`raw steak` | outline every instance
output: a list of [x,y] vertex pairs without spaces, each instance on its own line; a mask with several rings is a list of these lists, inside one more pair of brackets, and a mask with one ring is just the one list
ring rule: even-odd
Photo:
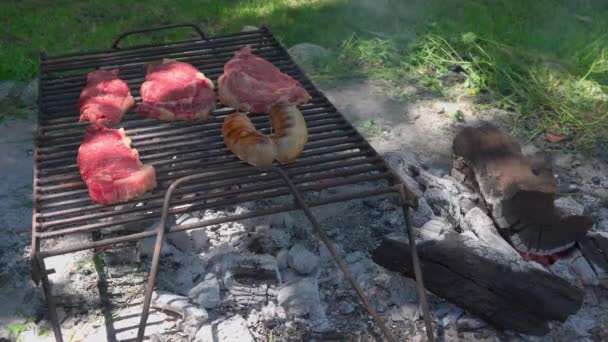
[[142,102],[138,107],[137,111],[142,115],[168,121],[179,120],[207,119],[211,117],[210,113],[215,107],[216,98],[213,90],[214,86],[213,82],[191,64],[165,59],[160,62],[148,63],[145,68],[146,80],[141,87]]
[[81,92],[78,104],[80,112],[80,122],[88,121],[96,125],[115,125],[119,123],[124,115],[135,103],[134,99],[127,84],[117,76],[120,74],[117,68],[112,70],[99,70],[91,72],[87,75],[87,82],[85,87]]
[[142,164],[139,158],[138,151],[130,146],[131,141],[125,134],[123,129],[97,128],[89,125],[83,142],[79,148],[78,161],[81,176],[89,188],[89,195],[94,202],[108,204],[127,201],[141,195],[145,192],[156,187],[156,179],[155,170],[152,165]]
[[283,73],[276,67],[269,62],[252,54],[250,46],[246,46],[236,53],[234,57],[224,65],[224,72],[218,80],[220,102],[240,111],[259,113],[268,112],[273,104],[289,104],[300,105],[308,102],[311,97],[298,81]]

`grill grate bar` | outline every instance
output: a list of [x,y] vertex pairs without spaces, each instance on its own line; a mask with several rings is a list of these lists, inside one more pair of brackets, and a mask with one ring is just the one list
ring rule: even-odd
[[130,53],[122,54],[115,54],[104,56],[98,56],[90,58],[82,58],[60,61],[47,60],[43,70],[46,72],[59,71],[69,69],[92,68],[102,65],[111,65],[129,63],[144,63],[150,60],[159,59],[168,56],[176,55],[191,56],[203,54],[220,57],[238,50],[241,46],[250,45],[254,50],[267,45],[272,46],[277,53],[277,43],[264,35],[259,36],[241,37],[220,42],[199,42],[186,46],[167,48],[160,48],[144,51],[134,51]]
[[[319,183],[329,177],[340,177],[353,173],[379,171],[373,164],[378,161],[378,158],[367,158],[360,158],[347,161],[338,161],[343,165],[342,170],[336,173],[326,172],[336,169],[336,161],[331,161],[307,168],[290,171],[290,175],[296,177],[300,175],[315,174]],[[222,171],[222,176],[217,176],[207,182],[214,184],[217,180],[232,179],[232,182],[243,182],[242,177],[261,175],[258,173],[252,173],[249,167],[233,167],[222,168],[213,172],[218,172]],[[42,223],[41,228],[45,229],[51,226],[72,222],[88,220],[92,217],[97,217],[99,213],[87,214],[82,214],[82,204],[69,212],[81,214],[65,220],[55,221],[46,221],[43,219],[53,215],[47,214],[39,214],[38,219]],[[143,201],[145,202],[163,197],[155,195],[149,194],[136,200],[130,201],[124,204],[117,205],[117,207],[124,205],[135,204]],[[225,186],[229,188],[230,184],[215,185],[208,188],[205,185],[205,190],[212,190],[223,191]],[[187,193],[183,195],[193,194],[197,191],[197,187],[191,187],[186,189],[193,192]],[[315,179],[309,179],[304,176],[296,179],[299,181],[304,179],[309,182]],[[111,215],[117,215],[121,213],[114,210]],[[83,188],[83,194],[87,195],[87,189]],[[137,209],[140,211],[149,209],[147,207]],[[82,196],[81,203],[83,199],[86,200],[86,196]]]
[[[284,187],[279,188],[275,188],[269,191],[256,193],[247,195],[242,195],[209,203],[204,200],[190,204],[185,208],[173,208],[168,212],[171,214],[180,214],[190,212],[230,206],[252,201],[268,200],[269,199],[289,195],[290,191]],[[40,229],[38,234],[41,238],[45,238],[69,234],[96,231],[100,229],[131,223],[141,222],[150,219],[158,218],[158,212],[145,212],[133,217],[125,218],[118,217],[117,219],[106,222],[80,225],[72,228],[66,228],[59,230],[48,230],[43,223],[39,225]],[[334,187],[354,184],[362,182],[387,179],[388,173],[373,175],[367,175],[359,177],[346,177],[342,179],[322,183],[318,183],[302,186],[297,189],[303,192],[315,191],[316,192]],[[214,197],[225,197],[227,196],[216,196]]]
[[[140,146],[146,141],[153,143],[154,139],[167,136],[197,133],[220,134],[223,121],[223,116],[211,120],[203,124],[199,123],[193,123],[176,127],[171,124],[166,124],[148,126],[130,129],[125,129],[125,134],[131,139],[133,144]],[[308,127],[315,127],[326,123],[340,124],[344,123],[340,115],[322,108],[314,109],[302,111]],[[84,136],[84,130],[83,128],[78,136],[64,138],[60,141],[54,141],[53,145],[39,148],[39,153],[41,157],[55,150],[77,149],[80,145]],[[250,118],[258,130],[269,129],[269,118],[265,115],[250,116]],[[67,140],[67,143],[61,143]]]

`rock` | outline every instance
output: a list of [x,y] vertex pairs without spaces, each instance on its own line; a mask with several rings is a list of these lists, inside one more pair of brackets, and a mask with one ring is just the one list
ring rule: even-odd
[[465,314],[456,321],[456,326],[458,331],[470,331],[477,330],[486,326],[488,326],[486,322],[476,317],[467,315]]
[[418,199],[418,207],[416,211],[412,211],[412,223],[414,227],[420,227],[431,219],[433,215],[433,211],[426,200],[422,197]]
[[208,324],[200,328],[194,337],[194,341],[199,342],[253,342],[255,341],[247,326],[247,321],[242,316],[237,314],[237,315],[216,324]]
[[259,30],[259,28],[255,26],[251,25],[246,25],[242,27],[241,32],[246,32],[255,31]]
[[466,226],[465,228],[472,232],[483,242],[501,252],[514,258],[519,259],[520,257],[519,253],[500,236],[491,218],[481,209],[477,207],[475,207],[465,214],[464,221]]
[[220,286],[217,278],[214,273],[209,273],[205,275],[204,279],[193,288],[192,288],[188,294],[189,297],[195,302],[207,309],[211,309],[217,307],[221,303],[220,290]]
[[276,257],[277,263],[279,270],[282,270],[288,267],[288,255],[289,251],[287,249],[283,249],[279,251]]
[[299,244],[295,244],[289,251],[287,260],[290,267],[299,273],[305,275],[309,274],[315,270],[319,262],[319,257],[306,249],[303,245]]
[[302,43],[295,45],[288,49],[288,52],[295,62],[301,66],[306,67],[313,67],[317,65],[327,59],[330,54],[328,50],[318,45],[307,43]]
[[305,317],[307,316],[311,318],[322,316],[324,315],[320,299],[318,285],[316,279],[312,277],[307,277],[303,278],[300,278],[285,284],[279,291],[277,298],[279,305],[284,309],[288,316],[295,317]]
[[601,183],[601,178],[597,176],[595,176],[591,178],[592,183],[596,185],[600,185]]
[[163,291],[154,291],[152,298],[151,307],[158,309],[167,310],[182,316],[182,320],[179,326],[183,333],[189,336],[194,336],[201,326],[208,321],[208,315],[206,310],[191,303],[188,297],[176,295]]
[[576,201],[572,196],[567,196],[559,198],[555,202],[555,207],[559,209],[563,212],[568,215],[582,215],[584,211],[584,206]]
[[0,101],[4,100],[11,92],[13,89],[16,83],[16,81],[8,80],[4,80],[6,81],[0,81]]
[[355,311],[355,309],[353,305],[349,302],[344,300],[345,301],[341,301],[338,305],[338,310],[341,314],[346,315],[350,314]]

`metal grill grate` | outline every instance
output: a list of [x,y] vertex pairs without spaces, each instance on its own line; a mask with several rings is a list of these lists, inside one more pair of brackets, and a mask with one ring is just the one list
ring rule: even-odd
[[[35,144],[33,235],[33,276],[36,281],[42,280],[45,292],[50,293],[43,260],[47,257],[157,235],[157,244],[162,242],[162,232],[147,231],[51,250],[40,250],[40,240],[81,232],[89,232],[157,219],[163,214],[163,223],[168,215],[236,205],[251,201],[276,199],[289,195],[296,195],[296,201],[277,201],[263,209],[194,224],[166,227],[168,233],[225,222],[316,206],[382,194],[399,192],[400,180],[392,173],[378,154],[298,68],[267,28],[258,30],[207,38],[197,29],[202,39],[50,57],[42,53],[40,59],[39,107],[38,129]],[[88,72],[97,69],[120,68],[120,77],[127,82],[136,101],[140,100],[139,88],[144,79],[144,64],[164,58],[170,58],[193,64],[216,84],[226,62],[244,45],[250,45],[254,54],[266,59],[300,82],[313,98],[309,103],[300,107],[309,129],[309,140],[303,152],[294,163],[274,167],[275,171],[253,167],[238,160],[224,145],[221,132],[222,120],[234,110],[218,105],[212,120],[201,122],[164,122],[140,116],[133,111],[126,114],[121,124],[144,163],[153,164],[157,173],[158,187],[139,198],[116,205],[100,205],[91,201],[85,184],[81,179],[76,161],[79,146],[83,139],[87,123],[78,123],[77,101]],[[257,128],[266,134],[270,132],[268,115],[249,115]],[[366,184],[365,190],[338,193],[324,190],[352,184]],[[158,260],[154,260],[148,290],[152,290]],[[192,175],[188,180],[176,187],[175,180]],[[175,190],[165,198],[172,183]],[[49,300],[52,321],[54,310]],[[112,46],[117,46],[124,34]]]
[[[158,217],[164,195],[169,185],[178,178],[204,171],[210,175],[178,189],[169,211],[173,214],[237,204],[253,200],[268,199],[290,193],[286,185],[274,175],[241,162],[226,149],[222,140],[221,125],[224,117],[233,110],[219,105],[212,120],[204,122],[163,122],[142,117],[132,111],[125,116],[122,124],[134,147],[139,151],[142,162],[155,165],[159,185],[157,189],[131,201],[112,206],[96,204],[89,199],[88,191],[79,174],[76,162],[78,148],[84,136],[85,123],[77,123],[77,99],[85,83],[85,74],[95,69],[119,68],[121,77],[128,83],[136,100],[140,100],[139,87],[144,79],[143,64],[163,58],[172,58],[193,64],[215,83],[223,70],[223,66],[243,45],[250,45],[255,54],[268,60],[292,77],[299,80],[313,98],[309,104],[301,106],[309,131],[309,142],[296,162],[282,167],[303,194],[343,185],[384,180],[384,187],[376,189],[372,195],[395,191],[389,186],[396,181],[381,159],[369,145],[293,63],[289,56],[267,29],[257,31],[223,36],[176,46],[113,51],[78,56],[60,57],[46,57],[41,60],[41,82],[39,128],[36,141],[35,218],[35,229],[41,239],[77,232],[96,230]],[[269,122],[266,115],[252,115],[252,121],[261,132],[269,133]],[[344,200],[343,196],[323,196],[309,204],[313,206]],[[366,193],[352,193],[352,198],[371,195]],[[66,72],[76,72],[76,74],[60,75]]]

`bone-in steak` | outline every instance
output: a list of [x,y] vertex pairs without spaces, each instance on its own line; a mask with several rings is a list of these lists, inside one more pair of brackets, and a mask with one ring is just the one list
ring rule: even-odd
[[119,78],[119,69],[111,70],[99,70],[91,72],[87,76],[87,82],[85,87],[81,92],[78,104],[80,112],[80,122],[89,121],[93,124],[98,125],[115,125],[119,123],[124,115],[135,103],[134,99],[127,84]]
[[251,53],[251,48],[247,46],[238,51],[232,59],[224,65],[224,72],[218,80],[219,93],[220,101],[224,104],[240,111],[259,113],[268,112],[274,104],[287,104],[300,105],[308,102],[312,98],[298,81],[283,73],[276,67],[269,62]]
[[147,64],[145,68],[146,80],[141,87],[142,103],[138,105],[137,111],[142,115],[168,121],[181,120],[207,119],[211,117],[210,113],[215,107],[216,98],[213,90],[214,86],[212,81],[204,76],[200,71],[190,64],[167,59],[161,61]]
[[81,175],[88,187],[90,196],[93,201],[100,203],[108,204],[127,201],[141,195],[145,192],[156,187],[156,179],[155,170],[152,165],[142,164],[139,158],[138,151],[130,146],[131,141],[125,134],[123,129],[97,128],[89,125],[83,142],[79,148],[78,163]]

